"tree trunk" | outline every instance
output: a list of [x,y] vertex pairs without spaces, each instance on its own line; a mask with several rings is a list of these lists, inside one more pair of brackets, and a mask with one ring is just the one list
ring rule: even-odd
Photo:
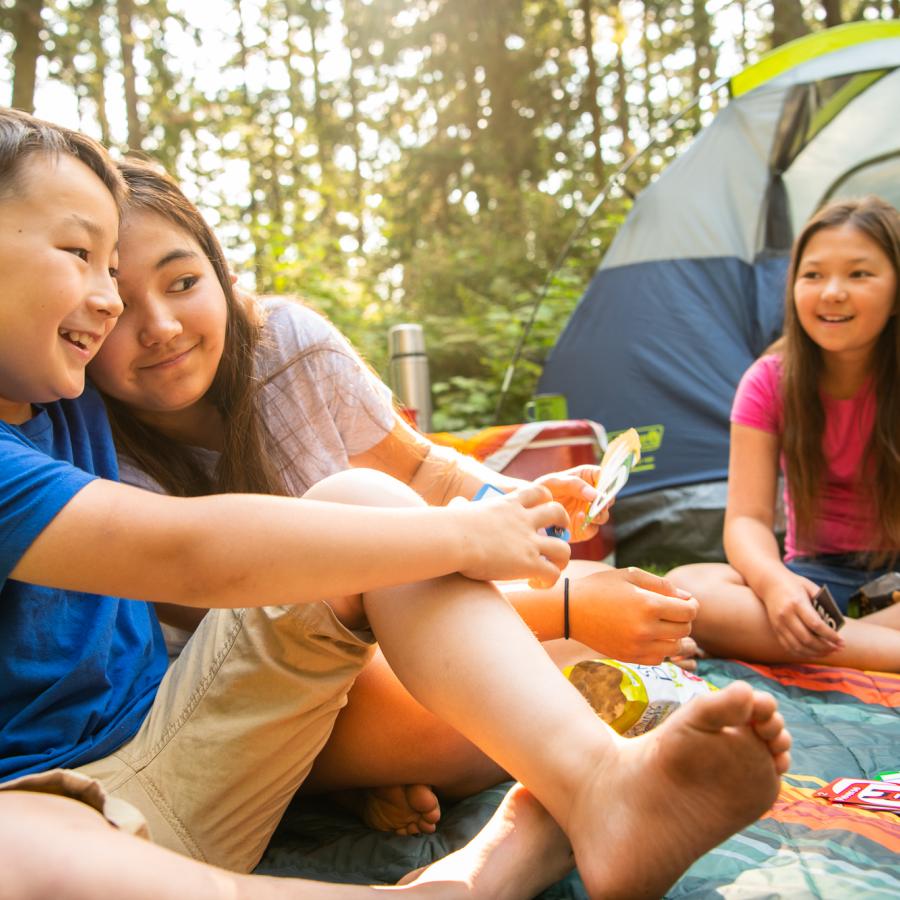
[[294,139],[291,149],[291,167],[294,178],[299,180],[301,167],[300,142],[301,121],[305,123],[305,107],[301,86],[302,74],[294,64],[294,57],[298,47],[298,33],[297,26],[302,16],[295,0],[288,0],[285,6],[287,55],[285,61],[289,79],[288,94],[290,107],[291,127]]
[[[693,9],[693,25],[691,31],[691,38],[694,48],[694,61],[692,67],[692,96],[697,96],[705,86],[715,80],[715,73],[717,62],[715,49],[712,45],[712,24],[704,0],[694,0]],[[700,123],[700,109],[695,107],[694,114],[698,130]]]
[[823,0],[822,4],[825,14],[825,23],[826,27],[832,27],[843,23],[840,0]]
[[580,7],[583,19],[584,39],[584,46],[588,67],[585,96],[582,103],[583,107],[590,117],[594,152],[592,163],[592,168],[598,187],[602,186],[604,179],[604,167],[601,140],[602,135],[601,120],[601,114],[598,105],[599,82],[594,47],[593,14],[590,0],[580,0]]
[[37,62],[42,50],[41,33],[43,0],[17,0],[12,13],[12,31],[15,42],[15,48],[12,55],[13,81],[11,106],[31,114],[34,110],[34,98],[36,83]]
[[[320,165],[322,185],[329,186],[333,183],[332,175],[331,154],[333,150],[329,137],[326,133],[326,126],[323,97],[323,86],[321,74],[320,21],[322,13],[313,0],[308,0],[308,8],[307,25],[310,37],[310,56],[313,72],[312,76],[313,90],[312,119],[317,151],[317,159]],[[321,221],[330,226],[334,218],[334,211],[331,190],[324,190],[319,192],[323,202]]]
[[777,0],[773,5],[773,26],[771,40],[771,44],[773,48],[805,35],[809,30],[804,21],[801,0]]
[[[523,168],[523,146],[518,140],[517,117],[513,105],[513,89],[509,75],[506,38],[513,28],[509,11],[509,3],[502,4],[496,1],[485,7],[481,15],[483,40],[483,45],[487,52],[484,62],[485,84],[490,93],[491,114],[489,119],[492,138],[496,141],[506,163],[503,170],[510,193],[506,200],[514,210],[513,215],[520,216],[523,193],[518,189]],[[485,32],[490,31],[489,37]]]
[[656,19],[655,12],[649,3],[645,2],[643,6],[641,44],[644,57],[643,119],[643,125],[646,133],[651,137],[655,135],[658,118],[657,112],[651,99],[653,80],[653,68],[656,58],[654,45],[649,36],[649,27]]
[[748,64],[748,55],[747,50],[748,42],[747,19],[747,4],[746,0],[740,0],[739,5],[741,18],[740,49],[742,65],[745,68]]
[[356,231],[356,239],[359,246],[359,253],[362,254],[365,237],[364,228],[365,206],[365,182],[362,171],[362,144],[360,130],[359,94],[357,81],[356,62],[354,55],[356,33],[347,26],[346,42],[349,53],[348,92],[351,110],[348,124],[351,132],[351,144],[354,154],[353,189],[353,202],[356,209],[357,224]]
[[90,19],[90,30],[96,67],[89,82],[90,92],[95,105],[97,118],[101,131],[101,141],[105,146],[109,146],[111,142],[111,132],[106,107],[105,76],[109,61],[103,42],[103,31],[101,23],[101,19],[105,5],[105,0],[93,0],[87,12]]
[[614,18],[614,38],[617,48],[615,63],[616,80],[615,97],[616,121],[621,133],[621,151],[624,162],[633,155],[635,148],[630,135],[630,108],[627,97],[628,81],[628,74],[624,61],[624,42],[626,34],[626,26],[619,0],[615,0],[610,6],[609,14]]
[[127,123],[127,142],[130,149],[141,150],[143,142],[143,130],[138,111],[138,96],[134,63],[134,51],[135,41],[132,29],[134,6],[133,0],[117,0],[117,12],[120,40]]
[[[244,149],[245,157],[249,166],[249,202],[247,208],[248,226],[254,254],[253,265],[256,291],[264,292],[264,268],[263,264],[265,248],[259,232],[259,209],[256,193],[259,186],[258,161],[253,139],[258,129],[253,129],[248,136]],[[239,64],[243,75],[241,83],[242,97],[246,114],[250,120],[254,119],[253,112],[254,108],[248,85],[249,57],[242,8],[240,0],[234,0],[238,15],[238,30]]]

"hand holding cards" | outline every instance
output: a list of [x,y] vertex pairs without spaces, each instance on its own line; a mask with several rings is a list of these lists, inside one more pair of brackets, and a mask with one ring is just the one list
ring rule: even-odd
[[[484,483],[471,500],[478,501],[489,495],[496,494],[502,496],[506,495],[504,491],[488,483]],[[545,532],[548,536],[558,538],[567,541],[570,539],[570,533],[567,529],[556,526],[550,526],[545,529]]]
[[585,524],[590,524],[597,515],[611,502],[627,481],[633,467],[639,462],[641,453],[640,441],[637,431],[633,428],[629,428],[614,439],[608,446],[600,464],[600,469],[596,486],[598,494],[591,503],[586,516]]
[[814,609],[827,625],[835,631],[840,630],[844,623],[844,618],[828,587],[823,585],[810,601]]

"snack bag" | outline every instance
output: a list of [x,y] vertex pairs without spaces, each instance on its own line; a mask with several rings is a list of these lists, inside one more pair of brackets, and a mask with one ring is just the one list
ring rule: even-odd
[[870,614],[900,601],[900,573],[890,572],[863,585],[848,600],[848,616],[852,618],[860,618]]
[[694,697],[716,690],[715,686],[669,662],[657,666],[623,663],[609,658],[583,661],[563,669],[564,673],[590,703],[595,712],[617,732],[627,737],[637,736],[655,727],[679,707]]

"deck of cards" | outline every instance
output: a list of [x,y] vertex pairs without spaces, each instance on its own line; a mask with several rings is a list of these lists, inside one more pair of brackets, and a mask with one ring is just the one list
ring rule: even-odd
[[600,464],[600,469],[596,486],[598,493],[588,508],[585,524],[590,524],[597,515],[611,502],[627,481],[634,466],[639,462],[641,454],[640,438],[635,428],[630,428],[620,434],[608,445]]
[[888,811],[900,814],[900,784],[894,782],[849,778],[838,778],[816,792],[814,796],[824,798],[833,803],[874,811]]
[[814,609],[827,625],[837,632],[843,625],[845,620],[836,602],[827,586],[822,586],[815,596],[811,598],[811,603]]

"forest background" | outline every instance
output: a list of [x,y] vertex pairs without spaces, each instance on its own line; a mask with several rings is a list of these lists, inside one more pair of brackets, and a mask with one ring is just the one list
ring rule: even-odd
[[[387,374],[387,330],[397,322],[420,322],[425,328],[435,401],[434,430],[452,430],[520,420],[542,364],[636,195],[727,100],[725,89],[712,87],[774,47],[815,30],[859,19],[900,19],[900,0],[607,0],[15,0],[0,0],[0,101],[90,133],[120,154],[136,150],[158,160],[176,176],[214,224],[241,283],[260,292],[297,294],[331,318],[383,376]],[[593,200],[621,164],[654,141],[608,195],[548,282],[556,260]],[[547,281],[547,287],[502,407],[496,416],[502,378]]]

